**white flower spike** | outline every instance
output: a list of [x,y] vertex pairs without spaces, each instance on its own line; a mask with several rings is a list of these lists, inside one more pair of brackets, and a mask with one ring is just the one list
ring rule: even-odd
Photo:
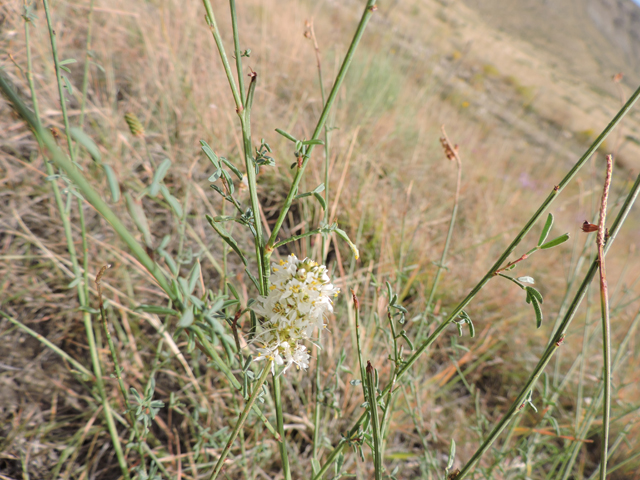
[[326,267],[308,259],[300,260],[292,253],[286,260],[282,260],[277,264],[272,264],[271,286],[267,296],[260,296],[252,308],[256,314],[263,316],[265,320],[260,327],[256,340],[264,346],[258,349],[257,361],[265,359],[270,360],[279,365],[284,365],[284,373],[293,363],[299,368],[308,369],[310,357],[305,346],[300,341],[310,338],[316,328],[321,329],[325,326],[324,320],[327,313],[333,312],[332,298],[338,296],[339,290],[331,284]]

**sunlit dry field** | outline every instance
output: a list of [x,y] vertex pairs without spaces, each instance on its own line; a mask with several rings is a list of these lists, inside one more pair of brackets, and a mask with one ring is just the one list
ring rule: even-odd
[[[358,331],[363,359],[378,369],[381,390],[394,374],[393,343],[387,318],[387,282],[406,311],[402,355],[410,357],[470,292],[637,87],[632,77],[597,90],[521,39],[493,31],[461,3],[379,1],[327,122],[330,129],[327,213],[359,248],[359,260],[339,237],[331,235],[326,263],[334,285],[341,289],[319,349],[311,344],[310,370],[289,369],[282,378],[284,429],[292,478],[313,478],[315,454],[321,464],[364,411],[356,337]],[[177,329],[181,317],[141,311],[139,305],[168,306],[164,291],[96,209],[70,192],[64,176],[47,172],[48,153],[3,96],[0,107],[0,478],[122,479],[96,385],[85,325],[87,316],[93,324],[105,387],[131,473],[142,461],[160,466],[161,478],[208,478],[246,401],[195,341]],[[243,171],[243,139],[234,102],[200,2],[134,2],[96,0],[91,14],[90,4],[63,0],[50,4],[59,60],[69,59],[63,89],[70,126],[83,128],[117,178],[119,199],[103,168],[80,142],[71,147],[79,169],[163,271],[188,278],[194,264],[201,265],[194,295],[227,294],[230,282],[243,308],[258,294],[242,263],[204,218],[235,213],[209,185],[214,168],[202,151],[200,140]],[[521,261],[508,275],[532,277],[543,298],[541,327],[523,289],[495,275],[464,310],[474,323],[475,336],[450,324],[395,385],[383,444],[385,473],[399,479],[444,478],[453,438],[457,447],[449,473],[462,469],[516,399],[568,309],[596,253],[595,235],[581,232],[583,221],[597,223],[607,153],[616,158],[609,202],[609,227],[638,174],[640,113],[635,108],[619,125],[547,210],[556,217],[549,238],[569,233],[568,242]],[[324,88],[329,92],[362,13],[363,2],[251,0],[237,3],[245,75],[258,73],[251,116],[254,148],[269,143],[276,166],[260,169],[257,191],[263,228],[273,229],[296,171],[295,146],[274,129],[309,140],[323,107],[311,27],[317,39]],[[561,344],[534,388],[531,397],[481,459],[470,478],[586,478],[597,475],[600,461],[602,346],[600,294],[596,275]],[[608,478],[640,478],[640,429],[638,325],[640,216],[635,206],[607,256],[614,364],[609,468],[619,467]],[[33,79],[42,126],[52,130],[62,152],[68,149],[46,18],[41,2],[25,14],[21,1],[0,4],[0,68],[31,109],[25,19],[28,26]],[[278,443],[255,414],[250,414],[226,461],[221,478],[285,478]],[[126,386],[143,393],[155,381],[154,399],[164,403],[151,423],[143,455],[133,441],[100,317],[95,275],[110,263],[101,281],[106,315]],[[279,234],[282,239],[314,230],[325,217],[313,195],[294,201]],[[371,449],[364,443],[364,460],[350,444],[339,471],[332,466],[324,478],[375,478]],[[320,234],[286,244],[273,253],[274,262],[290,254],[322,261]],[[441,147],[442,124],[461,159],[459,204],[445,263],[441,264],[456,196],[457,168]],[[299,189],[307,193],[325,181],[325,148],[315,148]],[[243,366],[233,362],[234,336],[224,321],[210,340],[238,376]],[[212,5],[230,58],[233,43],[227,2]],[[231,222],[227,227],[255,270],[253,242],[248,230]],[[546,219],[545,213],[508,259],[512,261],[535,247]],[[145,195],[157,168],[167,158],[172,163],[163,181],[168,195]],[[80,309],[76,277],[87,265],[88,308]],[[240,340],[245,352],[253,351],[248,313],[239,319]],[[275,426],[274,401],[270,386],[259,407]],[[44,337],[87,369],[81,371],[39,340]],[[66,232],[52,188],[57,185],[70,221]],[[249,188],[236,180],[236,198],[249,206]],[[143,130],[133,131],[124,115],[138,117]],[[350,289],[360,298],[358,330]],[[78,254],[78,264],[69,256],[68,234]],[[319,421],[313,418],[318,392],[321,404]],[[436,290],[432,288],[439,267],[442,275]],[[139,226],[142,211],[149,231]]]

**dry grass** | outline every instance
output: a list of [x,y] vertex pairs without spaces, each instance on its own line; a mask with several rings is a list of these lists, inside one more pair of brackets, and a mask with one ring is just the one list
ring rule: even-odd
[[[507,67],[462,50],[460,31],[480,33],[487,27],[455,23],[463,14],[426,1],[417,14],[409,5],[381,6],[354,64],[332,120],[331,192],[338,193],[336,219],[361,248],[362,260],[353,264],[347,249],[331,249],[330,264],[343,291],[355,288],[365,309],[364,357],[372,360],[384,379],[390,374],[387,334],[376,326],[384,314],[384,280],[397,286],[410,313],[406,332],[414,339],[446,233],[455,183],[455,166],[445,160],[438,143],[440,124],[446,124],[464,159],[461,205],[447,271],[439,291],[434,318],[439,319],[472,287],[567,168],[569,152],[575,162],[584,147],[559,133],[526,90],[519,91]],[[228,89],[198,2],[133,3],[119,0],[96,2],[93,57],[86,128],[117,173],[123,191],[140,192],[152,176],[142,139],[130,136],[123,115],[132,111],[143,121],[152,158],[174,161],[165,183],[188,211],[186,232],[162,201],[143,200],[156,247],[165,235],[173,237],[166,250],[202,261],[202,285],[215,290],[221,283],[222,246],[203,216],[221,212],[221,203],[208,186],[209,167],[197,143],[203,138],[218,152],[239,165],[241,139]],[[493,281],[467,310],[476,324],[477,338],[459,338],[454,327],[419,361],[398,398],[384,460],[390,470],[400,465],[399,478],[435,475],[425,461],[425,449],[441,463],[453,436],[458,444],[457,468],[471,456],[484,432],[504,413],[543,349],[584,239],[578,231],[584,218],[592,219],[603,175],[603,159],[597,157],[552,208],[557,218],[555,233],[571,232],[572,243],[538,255],[518,271],[534,277],[545,298],[545,323],[539,331],[522,292],[505,282]],[[187,359],[182,361],[169,349],[156,359],[161,319],[134,311],[138,304],[163,302],[163,295],[105,222],[86,205],[91,277],[106,263],[114,265],[102,281],[127,385],[142,391],[151,375],[157,380],[156,397],[167,404],[154,424],[149,444],[176,478],[194,478],[195,464],[215,461],[242,401],[196,348],[188,354],[184,335],[175,340]],[[93,478],[118,478],[119,472],[91,387],[41,344],[0,320],[0,448],[0,478]],[[70,268],[63,230],[35,140],[3,100],[0,109],[0,307],[88,365],[87,348],[74,289],[68,289]],[[312,44],[302,36],[305,19],[314,17],[326,78],[332,78],[360,11],[357,3],[251,0],[240,5],[243,47],[253,50],[248,64],[260,74],[252,115],[254,139],[265,138],[274,149],[277,166],[260,177],[261,201],[266,219],[273,222],[291,178],[292,146],[274,132],[275,126],[307,139],[321,108]],[[323,340],[322,381],[327,387],[323,426],[324,445],[334,444],[361,410],[361,390],[349,384],[358,372],[345,294]],[[607,263],[614,293],[613,340],[617,346],[636,310],[638,217],[635,211]],[[290,372],[284,385],[286,427],[295,479],[309,477],[314,393],[310,375]],[[544,478],[556,453],[570,445],[549,429],[535,444],[537,459],[513,448],[517,441],[530,438],[542,415],[527,410],[505,450],[505,471],[494,470],[495,478],[522,478],[524,465],[535,465],[530,478]],[[611,465],[638,449],[638,349],[633,338],[626,361],[615,377],[616,395],[613,411],[613,437],[629,423],[631,430]],[[276,443],[251,419],[226,471],[229,478],[277,478],[280,470]],[[35,76],[41,111],[48,127],[62,127],[44,14],[40,10],[32,35]],[[77,91],[81,84],[87,5],[63,1],[52,5],[61,57],[77,59],[70,78]],[[26,79],[7,56],[23,67],[26,63],[20,1],[0,5],[2,64],[27,97]],[[582,348],[584,307],[548,377],[549,388],[557,387]],[[574,435],[576,371],[559,398],[555,415],[564,436]],[[313,228],[322,213],[310,201],[294,208],[283,234]],[[592,395],[600,374],[599,329],[587,350],[584,396]],[[256,293],[231,255],[229,273],[245,302]],[[576,466],[588,475],[598,463],[598,447],[586,443]],[[101,349],[112,403],[123,411],[107,348]],[[317,149],[302,190],[311,190],[322,181],[321,154]],[[105,179],[86,155],[79,162],[106,199],[109,195]],[[370,479],[372,466],[348,454],[344,470]],[[613,183],[612,200],[621,195],[629,180],[622,168]],[[302,242],[291,247],[299,255],[317,255],[319,244]],[[590,117],[580,95],[576,108],[599,129],[602,115]],[[122,200],[111,208],[135,231]],[[599,97],[605,111],[617,109],[617,99]],[[477,394],[471,395],[457,372],[454,359]],[[78,97],[70,102],[72,124],[78,120]],[[599,320],[594,296],[590,321],[596,328]],[[545,407],[540,389],[533,395],[540,413]],[[535,241],[536,233],[517,252],[518,256]],[[486,458],[487,465],[499,458],[497,451]],[[227,43],[231,34],[220,20]],[[589,434],[597,442],[597,424]],[[248,237],[240,245],[250,251]],[[342,354],[347,360],[336,370]]]

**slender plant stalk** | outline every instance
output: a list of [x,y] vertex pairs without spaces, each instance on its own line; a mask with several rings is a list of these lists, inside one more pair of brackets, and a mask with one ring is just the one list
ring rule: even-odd
[[[127,462],[123,453],[110,404],[104,387],[99,356],[95,341],[91,315],[84,310],[83,319],[94,372],[104,411],[105,418],[119,465],[125,479],[129,478]],[[60,101],[60,105],[64,123],[68,149],[71,161],[71,170],[78,170],[74,167],[75,159],[75,154],[71,137],[71,133],[62,83],[60,65],[57,48],[56,35],[53,29],[48,1],[43,0],[43,4],[47,21]],[[77,285],[79,303],[84,307],[88,307],[88,247],[82,199],[78,198],[79,218],[82,237],[83,252],[84,282]],[[69,250],[76,280],[80,278],[79,266],[75,252],[67,209],[62,218],[68,245],[72,246]],[[41,128],[40,120],[37,120],[37,125]]]
[[[577,437],[584,438],[588,433],[595,418],[603,397],[604,387],[604,377],[599,385],[587,412],[585,414],[583,424],[576,427]],[[629,342],[633,337],[635,331],[640,324],[640,311],[638,311],[627,332],[623,337],[612,363],[614,372],[618,368],[626,352]],[[583,445],[579,442],[576,442],[572,449],[570,454],[563,463],[556,478],[560,478],[564,480],[568,479],[578,454]],[[594,471],[594,474],[599,474],[599,469]],[[608,473],[611,473],[612,469],[608,469]]]
[[[329,116],[329,113],[337,97],[338,92],[343,82],[352,60],[370,17],[376,9],[375,0],[368,0],[362,16],[352,41],[337,76],[331,91],[326,101],[322,112],[311,138],[313,140],[319,139],[321,133]],[[307,153],[301,164],[298,165],[291,187],[282,207],[280,214],[275,224],[270,237],[265,248],[265,256],[269,256],[273,250],[281,227],[297,194],[299,185],[312,152],[314,145],[310,144]]]
[[121,374],[121,370],[116,349],[109,330],[103,301],[101,285],[101,279],[107,269],[111,268],[110,264],[102,267],[96,276],[95,281],[98,296],[100,313],[102,324],[110,351],[114,369],[114,373],[119,387],[120,393],[125,404],[130,425],[137,442],[137,448],[144,474],[147,475],[146,464],[144,458],[144,453],[143,440],[140,435],[134,411],[131,406],[127,392]]
[[[494,428],[480,447],[457,476],[455,480],[460,480],[468,474],[480,458],[491,446],[509,422],[523,407],[527,397],[547,365],[560,346],[570,324],[582,300],[586,294],[589,285],[598,270],[598,260],[594,260],[588,272],[580,286],[565,316],[553,335],[554,342],[547,347],[525,385],[507,412]],[[604,248],[603,255],[608,252],[637,197],[640,190],[640,174],[636,180],[610,230],[610,236]]]
[[80,130],[84,128],[84,123],[88,88],[90,64],[90,52],[92,36],[94,0],[91,0],[87,17],[87,34],[85,50],[85,60],[83,77],[81,101],[80,109],[79,126]]
[[[449,315],[435,330],[416,350],[412,356],[408,358],[405,364],[398,372],[398,379],[408,371],[418,359],[436,340],[453,320],[455,320],[462,311],[494,276],[497,271],[529,232],[533,226],[542,216],[546,210],[553,202],[561,191],[568,185],[578,172],[596,151],[611,132],[620,122],[640,97],[640,87],[639,87],[583,155],[569,171],[559,184],[555,186],[551,192],[497,260],[489,269],[476,286],[472,288],[468,295],[453,309]],[[350,434],[356,432],[366,417],[363,413],[351,429]],[[382,392],[383,396],[391,389],[389,383]],[[631,201],[628,196],[626,202]],[[317,474],[314,480],[318,478]]]
[[239,36],[239,32],[237,24],[237,16],[235,0],[229,0],[232,24],[234,44],[234,50],[236,65],[240,98],[244,107],[244,99],[242,95],[244,94],[244,81],[242,65],[242,55],[240,49]]
[[[312,456],[312,470],[313,474],[317,473],[316,470],[319,465],[318,454],[320,445],[321,429],[321,378],[320,374],[321,362],[320,348],[316,347],[317,356],[316,360],[315,381],[315,387],[316,393],[314,411],[314,430]],[[329,196],[330,140],[329,130],[325,122],[324,133],[324,181],[325,189],[324,193],[325,203],[329,205]],[[322,72],[322,68],[320,51],[314,29],[313,20],[309,24],[309,33],[314,46],[317,66],[319,84],[323,108],[326,104],[326,98]],[[328,235],[322,235],[320,256],[322,265],[326,263],[326,258],[328,251]],[[328,207],[323,210],[323,221],[324,225],[328,225],[329,214]],[[318,340],[320,342],[322,332],[320,329]]]
[[366,370],[367,396],[371,421],[373,444],[374,468],[375,480],[382,480],[383,465],[382,464],[382,442],[378,412],[377,398],[375,382],[374,369],[370,362],[367,362]]
[[[201,343],[202,349],[205,354],[210,357],[225,375],[235,389],[242,390],[242,385],[237,379],[229,367],[224,362],[208,339],[203,331],[197,327],[192,327],[193,330]],[[255,412],[267,428],[274,436],[276,440],[281,441],[281,436],[266,418],[258,406],[253,406]]]
[[63,350],[58,347],[40,334],[31,329],[19,321],[15,319],[6,313],[0,310],[0,314],[21,330],[39,341],[73,366],[79,372],[89,378],[93,378],[93,374],[85,367],[70,356]]
[[280,451],[282,462],[283,472],[285,480],[291,480],[291,475],[286,444],[284,433],[284,423],[282,405],[280,379],[280,375],[274,374],[273,379],[274,401],[276,409],[277,430],[280,436],[281,440],[278,444]]
[[[427,301],[424,314],[425,318],[431,309],[433,300],[437,290],[443,269],[445,268],[445,264],[456,220],[459,202],[461,183],[462,163],[456,146],[454,147],[447,136],[444,125],[441,127],[442,135],[441,142],[449,159],[454,159],[457,167],[457,176],[453,210],[452,211],[447,234],[440,261],[438,265],[435,277]],[[416,336],[419,339],[421,335]]]
[[601,457],[600,479],[605,480],[607,472],[607,464],[610,420],[611,398],[611,347],[610,330],[608,286],[606,276],[605,258],[604,249],[606,241],[605,234],[605,229],[607,202],[612,174],[613,160],[611,155],[607,155],[606,159],[607,163],[607,168],[601,204],[597,238],[598,255],[602,320],[603,342],[603,373],[604,389],[603,422]]
[[[552,203],[558,195],[567,185],[595,152],[610,133],[615,128],[634,105],[640,96],[640,86],[588,149],[547,197],[529,220],[479,282],[470,292],[451,312],[441,325],[421,344],[398,372],[398,380],[406,373],[418,359],[435,341],[449,325],[473,299],[488,282],[494,277],[494,273],[498,270]],[[355,433],[365,419],[366,415],[362,414],[349,432]],[[389,383],[382,392],[384,396],[390,389]],[[631,201],[628,196],[626,202]]]
[[[238,91],[217,25],[210,0],[203,0],[206,13],[206,19],[213,35],[236,106],[236,111],[240,119],[242,131],[246,172],[254,221],[256,258],[260,283],[260,293],[264,295],[268,286],[268,259],[265,263],[263,255],[262,225],[259,212],[260,212],[258,199],[255,167],[252,154],[250,115],[251,106],[257,78],[257,74],[252,74],[246,101],[242,98],[243,92]],[[239,45],[236,15],[235,2],[230,0],[234,41],[237,45],[236,64],[240,81],[242,81],[242,70],[241,57],[239,53]]]
[[219,459],[214,468],[208,480],[215,480],[222,468],[225,460],[236,438],[248,416],[249,413],[254,404],[257,397],[271,369],[272,362],[268,360],[261,375],[258,380],[254,385],[254,389],[245,406],[236,424],[226,445],[221,454]]

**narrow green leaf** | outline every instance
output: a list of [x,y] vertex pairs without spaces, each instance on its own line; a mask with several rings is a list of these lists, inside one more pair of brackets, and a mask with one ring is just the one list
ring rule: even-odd
[[543,317],[542,311],[540,305],[537,300],[535,296],[532,295],[530,298],[531,299],[531,303],[534,309],[536,317],[536,326],[538,329],[542,325]]
[[471,338],[475,337],[475,328],[473,323],[470,318],[465,318],[465,322],[466,322],[469,328]]
[[173,275],[177,275],[178,273],[178,268],[176,263],[172,256],[165,250],[159,250],[158,252],[160,255],[165,261],[169,269]]
[[180,328],[185,328],[191,326],[194,320],[194,317],[193,306],[189,306],[191,307],[186,308],[181,317],[177,325]]
[[183,211],[182,207],[177,199],[172,195],[170,193],[168,189],[165,185],[160,185],[160,190],[163,196],[174,212],[178,217],[183,218]]
[[322,183],[311,192],[313,193],[320,193],[325,190],[325,185],[326,184]]
[[198,280],[200,279],[200,274],[201,268],[200,264],[197,260],[193,266],[190,272],[189,281],[188,288],[189,286],[189,294],[193,293],[194,290]]
[[114,171],[109,165],[103,164],[103,166],[106,176],[108,185],[110,190],[113,203],[118,203],[120,196],[120,186]]
[[82,277],[78,276],[80,277],[77,277],[67,285],[67,288],[70,289],[78,285],[82,279]]
[[158,250],[160,250],[165,249],[168,245],[170,241],[171,238],[170,235],[165,235],[161,241],[159,247],[158,245]]
[[73,94],[73,90],[72,86],[70,82],[66,76],[62,75],[61,77],[62,77],[64,84],[65,89],[68,91],[69,95],[71,95]]
[[451,441],[448,460],[447,465],[447,470],[450,470],[452,467],[455,459],[456,447],[455,441],[452,437]]
[[539,291],[533,287],[527,286],[525,288],[530,295],[536,298],[536,299],[541,305],[543,302],[543,298]]
[[217,170],[221,169],[220,168],[219,158],[218,157],[210,146],[203,140],[200,141],[200,142],[202,150],[209,159],[216,169]]
[[158,167],[155,172],[153,177],[152,182],[149,188],[149,194],[153,197],[157,197],[160,189],[160,182],[162,182],[165,176],[172,164],[171,159],[165,158]]
[[100,310],[90,307],[84,306],[80,306],[79,309],[80,311],[84,311],[91,314],[96,315],[100,314]]
[[[326,202],[323,196],[322,197],[319,193],[315,193],[315,191],[313,194],[316,199],[320,204],[323,210],[326,210],[327,206],[326,207]],[[358,258],[358,255],[356,255],[356,258]]]
[[238,178],[240,180],[242,180],[243,176],[242,172],[224,157],[220,157],[220,161],[221,159],[232,171]]
[[278,128],[276,128],[275,131],[289,140],[293,142],[298,142],[298,140],[294,137],[288,133]]
[[77,127],[71,127],[70,132],[75,141],[81,144],[89,153],[93,159],[97,162],[101,162],[101,154],[98,147],[90,137],[81,129]]
[[180,313],[173,309],[166,307],[152,305],[142,304],[135,308],[135,310],[140,311],[148,313],[159,314],[177,315]]
[[248,268],[245,268],[245,271],[256,287],[257,290],[260,291],[260,288],[259,283],[255,276],[250,272]]
[[145,244],[149,247],[152,247],[152,239],[149,227],[149,225],[140,200],[136,200],[126,191],[125,196],[128,211],[132,219],[140,232],[143,236]]
[[323,141],[319,139],[314,139],[310,140],[307,140],[302,142],[303,145],[324,145],[324,141]]
[[566,233],[540,246],[541,249],[547,249],[552,248],[561,244],[565,242],[570,238],[569,233]]
[[544,243],[548,235],[553,224],[554,219],[553,215],[549,212],[547,219],[543,228],[537,245],[540,246]]
[[72,58],[68,59],[66,59],[59,62],[60,67],[61,66],[70,64],[77,63],[77,60]]
[[231,292],[235,299],[239,300],[240,298],[238,293],[234,286],[231,283],[227,282],[227,284],[226,284],[230,292]]
[[359,251],[356,245],[351,241],[346,233],[342,230],[336,227],[335,232],[338,236],[339,236],[345,241],[347,242],[353,253],[356,260],[359,259]]
[[223,226],[215,222],[215,220],[210,215],[206,215],[207,220],[220,236],[240,257],[244,265],[247,267],[248,263],[244,255],[240,250],[235,240],[226,230]]
[[207,310],[207,314],[210,315],[219,311],[223,308],[224,304],[224,297],[222,297],[217,299],[215,303]]

